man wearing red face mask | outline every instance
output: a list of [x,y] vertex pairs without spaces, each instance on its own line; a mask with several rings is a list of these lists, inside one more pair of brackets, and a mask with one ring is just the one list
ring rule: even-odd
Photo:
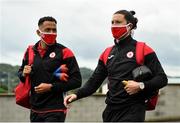
[[[56,20],[52,17],[46,16],[48,17],[41,17],[38,23],[39,30],[38,28],[37,33],[40,39],[32,48],[34,55],[33,65],[28,65],[28,49],[26,52],[23,59],[22,65],[18,71],[18,75],[21,81],[24,82],[27,75],[31,76],[30,77],[31,83],[30,101],[31,107],[31,111],[30,118],[31,122],[64,122],[66,114],[66,108],[63,103],[64,93],[67,91],[77,88],[81,86],[81,77],[79,67],[75,57],[71,50],[61,44],[57,43],[56,39],[57,35],[57,24]],[[61,73],[65,71],[68,74]]]
[[[131,37],[131,33],[132,35],[132,30],[136,29],[137,20],[134,16],[135,12],[133,11],[121,10],[114,13],[112,19],[112,25],[111,29],[114,40],[115,45],[108,48],[101,54],[98,64],[93,74],[83,87],[82,87],[74,94],[69,95],[64,99],[64,103],[67,107],[69,102],[71,102],[90,95],[94,93],[100,86],[107,76],[109,81],[108,85],[108,89],[107,96],[105,101],[107,105],[103,113],[103,122],[126,122],[145,121],[145,112],[146,108],[145,103],[145,98],[142,91],[150,91],[159,89],[167,85],[167,78],[155,53],[150,47],[146,45],[145,50],[146,50],[144,58],[144,63],[147,67],[151,69],[153,76],[151,80],[140,82],[133,80],[132,71],[140,65],[136,61],[135,55],[136,53],[136,47],[137,41]],[[128,80],[128,84],[124,85],[123,80]],[[111,48],[110,54],[107,56],[107,51]],[[107,57],[107,60],[106,62],[105,58]]]

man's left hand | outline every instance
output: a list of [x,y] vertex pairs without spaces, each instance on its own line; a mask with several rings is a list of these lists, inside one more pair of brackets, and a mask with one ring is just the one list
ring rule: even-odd
[[41,84],[35,87],[35,92],[38,93],[42,93],[47,92],[51,90],[52,84],[45,83],[41,83]]
[[124,88],[129,95],[135,94],[139,92],[141,90],[139,86],[139,83],[135,81],[131,80],[129,80],[127,84]]

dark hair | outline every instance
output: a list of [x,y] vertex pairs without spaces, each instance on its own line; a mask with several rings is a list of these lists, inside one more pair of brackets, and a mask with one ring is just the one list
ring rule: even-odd
[[56,19],[50,16],[47,16],[40,18],[38,22],[38,26],[42,25],[44,21],[51,21],[56,23],[57,25],[57,23]]
[[136,29],[137,28],[137,24],[138,20],[135,16],[134,18],[135,12],[136,11],[134,11],[120,10],[114,13],[115,14],[123,14],[124,15],[126,20],[127,20],[128,23],[132,23],[133,25],[132,29]]

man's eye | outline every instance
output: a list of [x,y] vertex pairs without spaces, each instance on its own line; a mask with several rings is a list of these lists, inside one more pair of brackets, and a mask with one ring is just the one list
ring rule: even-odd
[[55,29],[53,29],[53,32],[57,32],[57,30]]
[[118,24],[122,23],[120,21],[116,21],[117,25]]
[[115,24],[120,24],[122,22],[118,21],[113,21],[110,23]]

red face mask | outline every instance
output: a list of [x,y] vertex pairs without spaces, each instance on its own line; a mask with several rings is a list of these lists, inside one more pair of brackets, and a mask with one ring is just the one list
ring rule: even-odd
[[39,31],[41,32],[41,37],[44,42],[48,45],[52,45],[55,44],[57,35],[57,33],[47,33]]
[[128,24],[129,25],[116,26],[112,26],[111,28],[112,34],[115,39],[120,39],[124,36],[129,32],[128,26],[130,25]]

